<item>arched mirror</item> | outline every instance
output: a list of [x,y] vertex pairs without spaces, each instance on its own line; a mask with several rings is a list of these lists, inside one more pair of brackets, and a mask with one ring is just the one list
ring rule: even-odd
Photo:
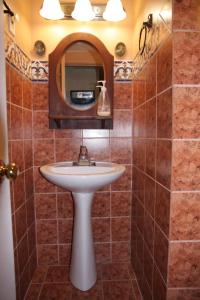
[[93,35],[84,33],[76,33],[68,36],[61,41],[53,52],[49,55],[49,108],[50,128],[112,128],[112,114],[108,117],[101,117],[97,116],[98,97],[101,90],[97,86],[99,81],[106,80],[107,91],[110,101],[111,107],[112,109],[113,87],[113,57],[107,50],[101,41]]
[[96,87],[99,81],[104,79],[104,71],[103,62],[102,58],[99,53],[94,47],[87,43],[82,41],[78,41],[69,46],[64,53],[59,62],[57,66],[57,82],[58,88],[62,95],[67,105],[77,110],[86,110],[90,108],[95,105],[99,95],[100,89]]

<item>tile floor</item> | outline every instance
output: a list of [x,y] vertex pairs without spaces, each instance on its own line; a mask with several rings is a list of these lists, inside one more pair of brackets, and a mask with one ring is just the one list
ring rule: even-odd
[[73,287],[69,280],[69,268],[64,266],[53,266],[47,267],[39,266],[36,270],[26,296],[25,300],[99,300],[142,300],[135,276],[135,275],[129,263],[117,263],[113,264],[109,263],[110,264],[102,264],[97,266],[97,270],[98,276],[97,281],[94,287],[88,291],[84,292],[80,291]]

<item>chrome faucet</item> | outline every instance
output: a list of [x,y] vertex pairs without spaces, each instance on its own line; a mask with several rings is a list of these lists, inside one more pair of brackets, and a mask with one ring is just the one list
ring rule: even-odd
[[73,162],[73,165],[84,166],[88,166],[95,165],[95,162],[91,162],[89,157],[87,147],[85,146],[80,146],[80,151],[79,155],[78,160],[77,162]]

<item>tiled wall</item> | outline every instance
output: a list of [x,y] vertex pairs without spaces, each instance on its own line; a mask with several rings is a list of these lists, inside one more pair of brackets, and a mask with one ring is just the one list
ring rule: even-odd
[[73,205],[71,194],[47,182],[39,173],[38,167],[44,164],[58,161],[71,160],[77,160],[79,152],[80,145],[83,144],[87,146],[90,156],[96,160],[102,160],[122,163],[126,165],[126,173],[118,181],[96,193],[92,213],[95,246],[97,262],[126,261],[130,261],[130,228],[132,173],[132,83],[122,82],[115,83],[114,107],[114,130],[52,130],[48,128],[48,88],[47,83],[33,83],[33,111],[34,164],[35,199],[36,211],[38,265],[69,265],[70,251],[72,239]]
[[32,143],[32,82],[7,63],[6,65],[7,87],[8,129],[9,127],[9,158],[10,162],[15,162],[19,167],[19,175],[13,184],[11,182],[12,207],[13,229],[14,246],[17,292],[17,299],[23,299],[34,271],[37,264],[36,253],[35,228],[34,202],[33,179],[33,166]]
[[169,233],[170,186],[171,171],[172,129],[171,115],[172,97],[172,38],[170,35],[157,52],[149,61],[138,77],[133,83],[133,186],[132,231],[132,260],[144,299],[164,299],[166,291],[167,281],[167,276]]
[[191,300],[200,298],[200,243],[199,239],[200,225],[200,199],[199,195],[200,179],[199,163],[200,151],[199,141],[200,133],[199,120],[200,108],[199,104],[200,90],[200,53],[199,49],[200,33],[199,11],[200,7],[199,1],[174,0],[173,33],[164,43],[153,57],[148,62],[133,84],[133,187],[132,222],[132,260],[144,299],[169,300],[184,299]]
[[199,17],[200,5],[200,1],[176,1],[174,3],[173,34],[173,81],[174,85],[173,92],[173,134],[172,161],[172,176],[171,187],[172,191],[171,198],[170,227],[169,261],[168,274],[168,299],[200,299],[200,167],[200,73],[200,51],[199,47],[200,39],[200,21]]

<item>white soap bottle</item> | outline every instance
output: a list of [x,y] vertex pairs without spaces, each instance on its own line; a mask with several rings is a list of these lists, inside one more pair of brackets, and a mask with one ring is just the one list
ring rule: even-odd
[[97,115],[102,116],[110,116],[111,112],[110,106],[110,102],[108,97],[107,90],[106,85],[105,87],[106,81],[104,80],[100,81],[98,81],[98,83],[102,83],[102,86],[98,86],[100,85],[96,86],[101,88],[100,94],[99,92],[98,102]]

